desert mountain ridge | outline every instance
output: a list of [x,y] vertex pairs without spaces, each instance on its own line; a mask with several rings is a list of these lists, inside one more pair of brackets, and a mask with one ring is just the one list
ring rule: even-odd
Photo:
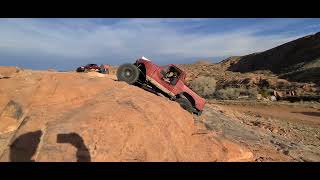
[[228,71],[237,72],[253,72],[259,70],[263,70],[270,71],[286,79],[294,81],[309,82],[316,82],[320,81],[320,32],[310,35],[292,41],[281,45],[263,52],[255,53],[243,56],[239,56],[231,57],[222,61],[219,63],[222,67],[226,67]]
[[[199,77],[207,77],[214,78],[217,82],[218,88],[234,87],[238,88],[241,87],[252,88],[254,87],[263,88],[263,86],[274,89],[281,89],[296,90],[308,93],[309,89],[311,88],[314,94],[316,86],[320,87],[320,32],[306,36],[262,52],[258,52],[243,56],[232,56],[217,63],[212,63],[208,60],[198,60],[191,64],[179,64],[178,66],[187,72],[187,84]],[[308,89],[306,91],[302,89]]]

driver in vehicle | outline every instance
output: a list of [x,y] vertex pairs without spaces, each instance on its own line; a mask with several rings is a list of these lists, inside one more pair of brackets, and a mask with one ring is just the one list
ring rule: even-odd
[[166,75],[164,79],[165,81],[169,83],[176,79],[177,77],[177,72],[171,71],[169,71]]

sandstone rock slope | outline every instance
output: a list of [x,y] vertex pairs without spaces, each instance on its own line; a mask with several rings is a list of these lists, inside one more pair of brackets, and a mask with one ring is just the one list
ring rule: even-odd
[[[103,75],[95,73],[56,72],[42,71],[21,70],[16,72],[9,78],[0,78],[0,161],[61,161],[74,162],[103,161],[251,161],[252,153],[245,148],[224,138],[218,136],[214,133],[194,124],[193,116],[181,108],[178,104],[163,97],[157,96],[141,89],[116,80],[113,75]],[[1,70],[7,69],[3,66]]]

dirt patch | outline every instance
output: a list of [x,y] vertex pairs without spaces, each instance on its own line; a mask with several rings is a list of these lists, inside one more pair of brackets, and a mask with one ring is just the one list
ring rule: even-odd
[[312,112],[317,111],[317,105],[308,105],[298,104],[290,105],[282,104],[272,105],[243,102],[244,103],[234,102],[215,102],[214,104],[210,103],[206,108],[204,113],[206,120],[205,122],[207,127],[221,134],[226,137],[244,145],[253,152],[255,161],[320,161],[320,143],[319,139],[320,135],[319,125],[315,115],[311,118],[301,113],[299,117],[292,117],[292,111],[304,109],[302,111]]

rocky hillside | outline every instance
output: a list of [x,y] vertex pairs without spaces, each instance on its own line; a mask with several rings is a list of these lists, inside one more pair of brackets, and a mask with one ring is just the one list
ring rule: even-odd
[[[218,63],[210,63],[209,61],[199,60],[192,64],[180,64],[179,67],[187,72],[187,76],[186,81],[190,88],[194,90],[201,95],[207,98],[230,99],[230,98],[218,95],[213,93],[220,90],[223,93],[235,94],[233,98],[237,98],[240,94],[247,96],[260,98],[259,93],[265,97],[272,96],[273,90],[282,91],[293,91],[298,95],[319,95],[320,91],[320,31],[319,33],[301,38],[266,51],[259,53],[255,53],[244,56],[232,56]],[[242,92],[249,90],[252,92]],[[232,92],[236,90],[240,92]],[[194,86],[201,86],[200,88]]]
[[198,63],[190,64],[183,64],[177,65],[182,69],[187,72],[186,84],[190,86],[196,80],[202,77],[212,78],[216,80],[215,89],[236,88],[245,88],[249,89],[256,88],[262,88],[265,86],[272,89],[289,89],[296,90],[299,94],[308,93],[317,93],[318,89],[316,84],[312,83],[300,82],[292,82],[285,79],[275,74],[270,71],[262,70],[251,72],[247,72],[243,73],[239,72],[235,72],[227,70],[229,64],[235,61],[239,60],[240,57],[231,57],[221,63],[213,64],[215,63],[207,64]]
[[0,161],[76,161],[80,162],[97,161],[251,161],[252,153],[246,148],[212,132],[208,132],[204,127],[194,124],[193,116],[181,108],[178,104],[163,97],[157,96],[141,89],[116,80],[115,76],[96,73],[86,73],[43,71],[24,70],[13,67],[1,67],[0,90]]
[[316,83],[320,81],[320,32],[316,33],[316,34],[303,37],[293,41],[284,44],[266,51],[260,53],[256,53],[240,57],[232,57],[225,60],[220,63],[223,67],[229,67],[226,69],[235,72],[252,72],[258,70],[265,70],[270,71],[281,76],[282,77],[292,81],[312,82]]

